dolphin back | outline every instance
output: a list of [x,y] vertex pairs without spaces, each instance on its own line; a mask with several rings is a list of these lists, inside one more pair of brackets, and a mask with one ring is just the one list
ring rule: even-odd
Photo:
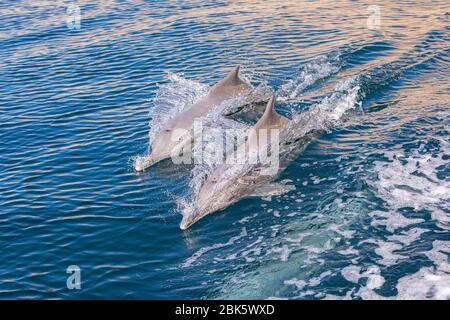
[[275,111],[275,105],[276,99],[274,94],[269,101],[267,105],[263,115],[258,121],[255,125],[255,129],[261,129],[280,128],[284,127],[284,126],[289,120],[289,119],[281,115]]
[[225,91],[229,91],[231,88],[231,91],[235,91],[236,89],[241,93],[251,88],[251,86],[244,81],[239,77],[240,66],[238,64],[224,79],[220,80],[213,88],[212,87],[210,93],[213,94],[218,94]]

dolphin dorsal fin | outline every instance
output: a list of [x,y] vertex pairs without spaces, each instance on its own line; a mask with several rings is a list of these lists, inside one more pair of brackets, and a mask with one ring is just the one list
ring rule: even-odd
[[244,83],[239,77],[240,65],[237,65],[225,78],[218,82],[218,85],[227,86],[235,86],[240,85]]
[[255,128],[259,129],[268,128],[266,129],[273,128],[280,128],[284,126],[289,120],[285,117],[277,113],[274,108],[276,100],[275,95],[276,94],[273,94],[266,107],[265,111],[263,115],[258,121],[255,126]]

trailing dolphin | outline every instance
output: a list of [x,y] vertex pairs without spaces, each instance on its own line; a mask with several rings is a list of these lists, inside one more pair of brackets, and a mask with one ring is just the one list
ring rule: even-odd
[[223,79],[211,88],[206,96],[181,112],[167,122],[161,129],[158,135],[153,140],[151,144],[151,154],[143,161],[136,163],[135,168],[138,171],[143,171],[148,167],[160,161],[170,157],[175,152],[182,149],[187,144],[191,142],[190,137],[175,136],[177,132],[185,130],[190,131],[192,129],[195,119],[201,118],[207,115],[212,110],[226,100],[235,98],[251,90],[252,86],[240,79],[239,74],[240,66],[237,66]]
[[249,132],[247,136],[247,140],[227,157],[233,160],[233,165],[228,161],[217,166],[207,178],[201,187],[194,201],[194,208],[192,213],[184,215],[180,227],[183,231],[200,219],[209,214],[223,209],[247,196],[256,196],[279,195],[293,189],[288,186],[271,182],[279,171],[278,162],[274,170],[267,170],[275,164],[261,161],[261,155],[270,149],[270,154],[278,156],[279,138],[279,134],[289,124],[289,119],[279,114],[274,110],[275,96],[273,96],[268,103],[263,115]]

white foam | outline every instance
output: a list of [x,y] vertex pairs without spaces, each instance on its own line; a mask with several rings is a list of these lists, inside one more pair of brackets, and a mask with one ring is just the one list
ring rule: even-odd
[[331,271],[326,271],[322,273],[317,277],[316,277],[309,279],[308,284],[310,286],[318,286],[323,280],[324,279],[329,276],[333,274],[332,273]]
[[288,300],[288,298],[282,297],[272,296],[268,296],[270,297],[265,298],[265,300]]
[[[446,211],[450,197],[450,180],[439,178],[438,174],[450,161],[443,156],[448,154],[449,148],[448,142],[439,139],[441,155],[421,154],[420,149],[408,154],[402,151],[386,152],[388,162],[377,161],[374,168],[379,180],[369,181],[376,189],[379,195],[388,205],[389,211],[373,211],[368,214],[372,217],[371,226],[384,226],[392,235],[387,236],[387,241],[379,239],[369,239],[361,242],[377,244],[375,253],[381,257],[377,262],[388,267],[394,266],[407,257],[397,251],[418,241],[422,241],[422,235],[432,230],[419,227],[426,220],[418,218],[407,218],[398,211],[402,208],[412,208],[416,210],[426,210],[430,212],[432,219],[436,221],[436,226],[442,229],[449,230],[450,217]],[[369,276],[365,287],[360,288],[356,295],[364,299],[450,299],[450,266],[448,256],[450,252],[450,241],[434,240],[431,250],[425,250],[421,252],[434,264],[434,267],[423,267],[417,272],[403,277],[398,280],[396,287],[398,292],[397,296],[384,297],[372,290],[383,286],[385,280],[377,270]],[[359,279],[362,275],[357,273],[357,267],[351,267],[354,273],[350,275],[352,280]],[[408,227],[415,224],[419,224],[419,226],[408,229]]]
[[397,243],[384,241],[380,240],[373,241],[379,246],[375,250],[376,254],[382,257],[382,259],[377,260],[377,262],[386,266],[389,266],[397,264],[399,260],[404,259],[405,257],[399,254],[395,254],[394,251],[401,249],[403,246]]
[[[378,175],[378,181],[372,183],[377,189],[382,198],[388,203],[391,208],[395,208],[412,207],[417,210],[430,210],[433,214],[441,206],[446,206],[450,196],[450,179],[440,179],[437,175],[439,168],[448,164],[449,160],[444,158],[450,151],[449,143],[440,139],[440,144],[442,151],[441,155],[437,156],[433,156],[430,154],[420,154],[417,150],[411,154],[407,154],[402,151],[390,152],[385,153],[391,162],[385,162],[377,161],[374,168]],[[434,217],[436,219],[444,218],[443,223],[448,223],[449,215],[443,215],[440,210]]]
[[445,230],[450,230],[450,213],[444,211],[439,208],[435,208],[432,212],[431,215],[432,219],[436,221],[437,226]]
[[331,224],[330,226],[329,224],[328,230],[334,231],[342,236],[346,238],[352,238],[354,234],[357,231],[351,230],[342,230],[339,226],[335,224]]
[[320,56],[313,61],[304,65],[299,71],[295,77],[286,81],[277,92],[278,100],[282,102],[291,102],[299,100],[303,96],[304,91],[320,80],[328,77],[333,74],[337,73],[341,69],[342,62],[339,55],[336,55],[332,57],[323,55],[325,56]]
[[[348,280],[354,282],[359,280],[364,275],[368,276],[367,285],[361,288],[356,295],[364,299],[374,299],[378,300],[385,299],[410,300],[437,299],[447,300],[450,299],[450,268],[448,255],[450,252],[450,246],[448,241],[434,240],[432,250],[422,252],[435,264],[435,267],[423,267],[417,272],[413,274],[405,276],[399,279],[396,286],[398,293],[396,296],[383,297],[372,290],[381,287],[385,281],[381,275],[378,267],[368,270],[364,273],[359,273],[359,267],[353,266],[346,267],[342,270],[344,277]],[[388,242],[371,240],[380,245],[379,249],[375,251],[384,257],[379,262],[388,266],[396,264],[398,259],[403,257],[391,253],[402,245]],[[421,234],[421,230],[411,229],[408,235],[414,235]],[[405,240],[407,244],[411,243],[411,237],[400,239]]]
[[338,250],[338,253],[344,255],[358,255],[359,253],[359,251],[352,247],[349,247],[349,248],[342,250]]
[[281,247],[272,248],[269,252],[280,253],[280,259],[283,263],[284,262],[288,261],[289,256],[291,252],[290,248],[286,245],[284,245]]
[[429,230],[421,228],[413,228],[409,230],[402,232],[402,233],[386,237],[391,241],[397,241],[405,245],[409,245],[414,242],[420,239],[421,235]]
[[376,219],[372,220],[371,225],[374,226],[380,226],[378,225],[386,226],[386,230],[393,233],[396,229],[405,227],[412,224],[416,224],[425,221],[422,219],[417,218],[415,219],[410,219],[405,217],[400,213],[396,211],[391,211],[387,212],[381,211],[374,211],[369,213],[369,216],[376,218],[382,218],[380,219]]
[[384,277],[381,276],[379,266],[369,266],[365,272],[361,272],[362,268],[359,266],[350,265],[341,270],[342,276],[347,280],[354,283],[358,283],[361,278],[367,278],[367,288],[371,289],[375,289],[379,288],[383,285],[385,281]]
[[250,221],[255,218],[258,214],[259,213],[255,213],[255,214],[247,216],[237,221],[236,223],[243,224],[244,224]]
[[368,285],[362,288],[355,294],[365,300],[425,300],[429,299],[440,300],[450,300],[450,274],[441,271],[437,271],[433,268],[429,267],[428,268],[424,267],[414,274],[400,278],[396,286],[398,293],[396,296],[391,296],[385,297],[373,291],[373,289],[379,288],[384,282],[384,280],[378,279],[372,280],[372,282],[368,281]]
[[[432,245],[434,247],[430,250],[423,253],[435,264],[437,270],[445,272],[450,273],[450,267],[448,255],[450,254],[450,243],[447,241],[435,240]],[[448,285],[450,286],[450,282]]]
[[289,285],[294,285],[299,290],[303,289],[307,284],[308,283],[304,280],[300,280],[296,278],[291,278],[293,279],[286,280],[285,279],[284,284]]
[[446,300],[450,299],[450,274],[441,271],[437,271],[432,268],[421,268],[417,273],[403,277],[398,282],[397,286],[398,294],[396,299],[403,300],[418,300],[429,299]]
[[361,277],[361,267],[352,265],[350,266],[348,266],[341,270],[341,273],[344,278],[348,281],[355,283],[359,283],[358,282]]
[[190,257],[184,261],[180,266],[184,268],[192,266],[202,255],[210,251],[228,246],[232,245],[233,244],[238,240],[248,235],[245,227],[243,227],[240,234],[236,236],[232,237],[225,243],[217,243],[211,246],[203,247],[201,248]]
[[345,296],[341,296],[329,294],[326,294],[323,300],[351,300],[352,298],[352,296],[353,290],[349,290],[346,294]]
[[379,288],[385,283],[385,279],[381,276],[379,267],[377,266],[370,266],[363,275],[368,277],[366,285],[368,289],[375,289]]

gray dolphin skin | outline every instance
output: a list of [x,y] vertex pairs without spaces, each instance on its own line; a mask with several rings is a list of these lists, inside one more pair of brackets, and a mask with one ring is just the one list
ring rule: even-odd
[[[261,143],[257,142],[262,133],[266,133],[270,135],[271,130],[276,129],[281,130],[289,123],[289,119],[282,116],[274,110],[275,100],[275,95],[269,101],[263,115],[258,121],[248,135],[247,141],[238,147],[230,156],[238,160],[234,164],[224,163],[217,166],[202,185],[194,202],[194,209],[191,214],[184,216],[180,225],[180,229],[184,230],[188,228],[197,221],[209,214],[223,209],[247,196],[256,195],[260,196],[269,195],[277,195],[289,191],[283,185],[271,183],[275,175],[261,174],[262,164],[257,162],[251,163],[244,160],[248,159],[248,155],[257,151],[255,149],[261,148]],[[240,157],[244,161],[239,161]]]
[[[240,79],[239,74],[240,66],[236,66],[227,76],[211,88],[206,96],[181,112],[167,122],[161,130],[156,138],[151,142],[151,153],[147,159],[134,168],[138,171],[142,171],[154,164],[160,161],[171,157],[172,151],[183,147],[183,142],[178,141],[172,137],[173,132],[178,129],[191,130],[193,126],[195,119],[204,117],[215,107],[219,105],[226,100],[238,97],[242,94],[250,91],[253,87]],[[187,143],[190,141],[184,141]]]

